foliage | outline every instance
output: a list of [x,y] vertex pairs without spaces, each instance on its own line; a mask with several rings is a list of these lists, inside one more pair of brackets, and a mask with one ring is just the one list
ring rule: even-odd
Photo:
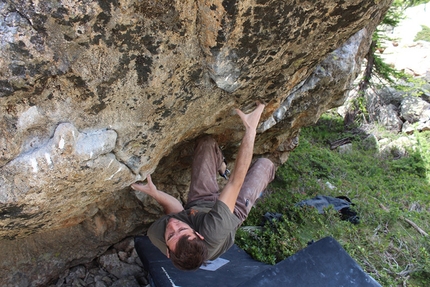
[[[374,64],[372,77],[376,77],[380,81],[387,81],[391,84],[395,84],[399,79],[411,81],[411,77],[401,71],[396,70],[388,64],[384,62],[382,58],[376,51],[382,51],[385,49],[384,42],[396,40],[391,38],[386,34],[387,27],[391,29],[397,26],[404,17],[404,10],[407,8],[430,2],[429,0],[395,0],[387,12],[381,23],[377,28],[373,35],[373,40],[376,42],[375,51],[372,51],[374,59]],[[425,33],[426,37],[429,35]]]
[[422,24],[422,29],[421,31],[417,33],[416,38],[415,36],[414,41],[418,41],[421,40],[425,41],[430,42],[430,27],[423,25]]
[[[412,222],[428,233],[430,229],[430,176],[430,132],[418,134],[418,147],[416,151],[410,150],[408,157],[399,158],[379,156],[377,147],[369,149],[364,143],[365,132],[344,132],[342,118],[329,113],[323,115],[317,124],[302,130],[299,146],[293,151],[285,164],[278,169],[276,179],[269,187],[270,193],[263,197],[244,222],[244,226],[261,226],[264,213],[269,212],[284,214],[282,219],[271,224],[267,222],[261,229],[239,230],[236,237],[236,243],[258,260],[273,264],[280,261],[307,246],[308,242],[328,236],[333,236],[362,267],[367,272],[384,286],[399,286],[406,283],[410,286],[426,286],[425,282],[430,282],[430,240],[418,232],[408,221]],[[330,207],[322,216],[313,208],[299,208],[295,204],[304,199],[312,198],[317,195],[339,196],[344,195],[351,199],[360,217],[360,224],[354,225],[346,221],[342,221],[335,210]],[[348,153],[340,153],[335,150],[331,150],[328,144],[340,138],[349,138],[352,142],[352,151]]]
[[408,83],[415,82],[414,78],[403,71],[399,71],[390,65],[386,63],[381,55],[385,49],[385,44],[398,39],[391,39],[389,31],[396,27],[404,17],[404,11],[406,8],[429,2],[430,0],[394,0],[381,22],[376,29],[372,36],[372,41],[366,56],[366,67],[363,69],[361,78],[357,85],[357,93],[350,95],[349,100],[350,104],[347,108],[344,119],[345,126],[349,126],[355,121],[357,116],[361,114],[364,120],[367,114],[365,100],[366,91],[370,88],[373,89],[378,89],[382,86],[390,85],[398,90],[408,91],[409,87]]
[[417,6],[421,4],[424,4],[429,2],[429,0],[394,0],[393,3],[393,5],[401,7],[404,9],[408,8],[409,7]]
[[[373,61],[372,62],[373,68],[371,69],[372,73],[363,76],[374,80],[369,82],[382,82],[386,81],[391,84],[396,84],[400,80],[411,80],[410,76],[403,72],[395,69],[384,61],[378,51],[385,51],[385,42],[390,42],[396,40],[388,36],[387,30],[392,29],[397,26],[404,17],[404,10],[407,8],[430,2],[430,0],[395,0],[390,7],[380,24],[375,31],[372,38],[375,43],[375,47],[371,46],[372,51],[368,52],[372,54]],[[426,38],[428,34],[424,34]],[[400,86],[403,84],[397,84]]]

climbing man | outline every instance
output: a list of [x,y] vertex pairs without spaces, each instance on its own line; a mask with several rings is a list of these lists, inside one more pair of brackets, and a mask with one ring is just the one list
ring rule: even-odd
[[152,224],[147,233],[152,243],[156,246],[170,259],[177,268],[184,270],[193,270],[197,269],[208,260],[214,260],[229,249],[234,243],[235,234],[237,229],[247,217],[254,203],[274,177],[275,171],[275,166],[269,159],[259,158],[251,166],[256,130],[265,105],[258,102],[256,109],[248,114],[244,114],[240,109],[235,109],[245,127],[245,132],[240,145],[234,168],[225,186],[220,193],[216,178],[217,173],[224,175],[226,170],[226,165],[222,153],[214,139],[208,136],[201,138],[196,145],[193,159],[190,189],[185,207],[175,198],[164,192],[157,189],[153,183],[149,174],[147,178],[147,184],[132,184],[132,188],[150,195],[163,207],[165,215]]

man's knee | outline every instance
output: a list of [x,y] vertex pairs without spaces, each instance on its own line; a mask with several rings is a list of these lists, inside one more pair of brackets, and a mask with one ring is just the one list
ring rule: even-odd
[[269,177],[270,181],[274,179],[275,173],[275,166],[273,162],[270,159],[266,158],[259,158],[255,163],[255,164],[259,170],[265,171]]
[[212,146],[216,144],[216,142],[214,138],[211,136],[207,135],[202,137],[197,140],[197,146]]
[[274,164],[270,159],[266,158],[259,158],[258,157],[257,162],[259,162],[263,165],[269,167],[274,167]]

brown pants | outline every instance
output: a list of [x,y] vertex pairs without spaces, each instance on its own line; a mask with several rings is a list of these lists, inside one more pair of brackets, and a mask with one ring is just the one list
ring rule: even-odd
[[[207,136],[198,141],[194,152],[190,189],[188,197],[187,206],[196,201],[216,201],[219,195],[219,189],[217,181],[218,171],[221,167],[223,160],[223,156],[215,140],[211,137]],[[275,166],[268,158],[258,158],[251,166],[248,171],[236,202],[234,213],[243,223],[255,202],[270,182],[274,179],[275,173]]]

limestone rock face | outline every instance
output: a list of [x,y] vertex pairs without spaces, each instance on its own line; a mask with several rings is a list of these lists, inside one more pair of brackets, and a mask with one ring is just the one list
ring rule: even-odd
[[228,160],[233,161],[242,133],[242,126],[238,117],[234,115],[234,106],[249,112],[257,99],[267,103],[255,148],[255,154],[269,156],[279,164],[287,160],[288,154],[297,145],[300,128],[315,122],[324,111],[342,104],[359,69],[373,31],[390,4],[390,0],[374,1],[282,1],[278,0],[230,1],[167,1],[125,0],[91,1],[62,0],[32,1],[17,0],[0,2],[1,71],[0,76],[0,250],[2,286],[37,286],[45,284],[65,268],[93,258],[124,237],[143,231],[162,211],[148,198],[130,191],[129,185],[151,173],[157,186],[182,200],[186,199],[193,142],[203,134],[212,134],[220,143]]

